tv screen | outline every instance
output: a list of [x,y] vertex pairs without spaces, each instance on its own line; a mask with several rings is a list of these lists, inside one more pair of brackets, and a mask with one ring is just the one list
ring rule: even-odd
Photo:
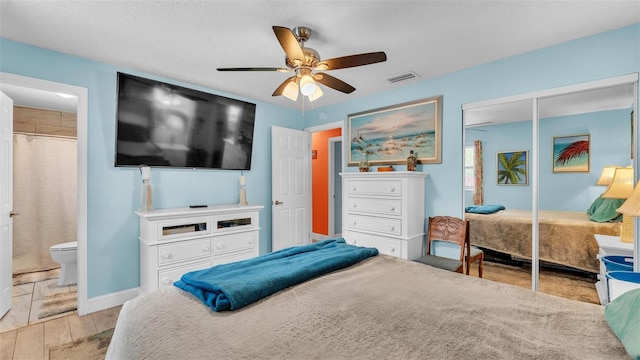
[[241,170],[250,170],[256,105],[246,102],[123,73],[117,73],[117,117],[115,166],[137,166],[141,165],[186,168],[203,168]]

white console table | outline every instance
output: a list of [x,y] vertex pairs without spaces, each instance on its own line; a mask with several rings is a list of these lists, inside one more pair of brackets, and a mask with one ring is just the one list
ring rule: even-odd
[[598,280],[595,285],[601,304],[605,306],[608,302],[609,297],[608,286],[606,276],[606,268],[602,260],[603,256],[616,255],[633,257],[633,243],[621,242],[619,236],[604,235],[596,234],[594,235],[599,247],[598,259],[600,260],[600,270],[597,276]]
[[186,272],[203,269],[216,265],[251,258],[259,255],[259,212],[264,206],[223,205],[200,208],[186,208],[164,209],[145,212],[136,212],[140,219],[140,287],[145,294],[166,286],[170,286]]

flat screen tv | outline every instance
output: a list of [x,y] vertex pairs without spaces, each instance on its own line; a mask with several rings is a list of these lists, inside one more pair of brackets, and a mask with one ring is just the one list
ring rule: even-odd
[[256,105],[255,104],[118,72],[117,77],[117,116],[115,166],[139,166],[222,169],[233,170],[250,170]]

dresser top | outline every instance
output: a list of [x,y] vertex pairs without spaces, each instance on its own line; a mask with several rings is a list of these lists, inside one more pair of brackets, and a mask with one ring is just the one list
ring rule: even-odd
[[228,205],[210,205],[206,207],[198,208],[171,208],[148,211],[136,211],[135,213],[141,218],[153,219],[154,218],[161,218],[177,216],[197,216],[230,213],[235,213],[247,211],[260,211],[265,206],[259,205],[248,205],[230,204]]
[[344,178],[347,177],[355,177],[353,178],[362,177],[407,177],[426,178],[428,175],[428,173],[416,171],[387,171],[379,172],[373,171],[375,172],[343,172],[339,174]]

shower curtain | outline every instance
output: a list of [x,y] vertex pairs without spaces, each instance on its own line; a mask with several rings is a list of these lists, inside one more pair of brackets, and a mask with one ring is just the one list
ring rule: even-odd
[[77,218],[77,140],[73,138],[64,138],[32,135],[14,134],[14,145],[13,210],[20,214],[13,218],[13,275],[46,270],[60,267],[50,256],[50,246],[57,244],[76,240]]

